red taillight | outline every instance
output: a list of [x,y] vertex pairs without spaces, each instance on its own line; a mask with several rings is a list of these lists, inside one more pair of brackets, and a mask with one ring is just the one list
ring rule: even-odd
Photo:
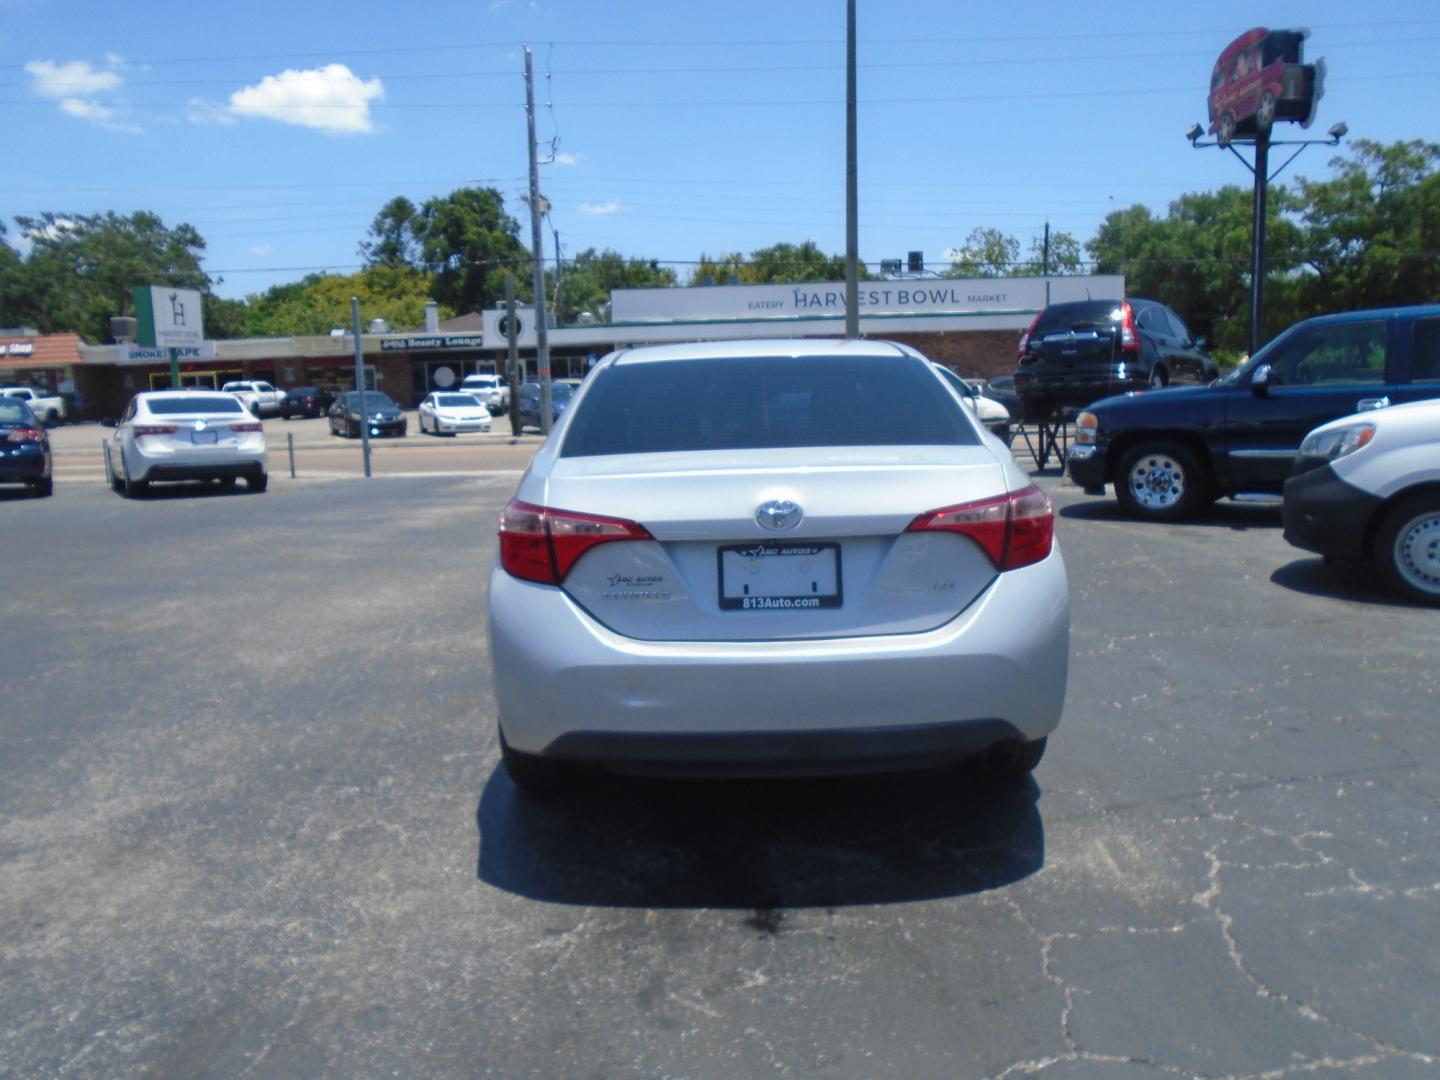
[[501,567],[515,577],[547,584],[560,584],[578,559],[591,548],[604,543],[626,540],[646,540],[654,538],[643,526],[626,520],[546,508],[514,500],[502,511],[499,533]]
[[998,570],[1012,570],[1041,561],[1049,555],[1053,545],[1053,508],[1050,497],[1033,485],[1012,493],[961,505],[937,509],[921,515],[910,524],[907,531],[946,531],[964,535],[975,541],[989,556]]
[[1018,344],[1018,358],[1023,359],[1027,353],[1029,340],[1030,336],[1038,323],[1043,312],[1037,314],[1027,329],[1021,334]]
[[178,429],[174,426],[170,425],[136,425],[133,430],[134,437],[165,435],[173,434]]
[[1136,328],[1133,310],[1130,304],[1127,302],[1122,304],[1119,310],[1121,315],[1120,344],[1120,350],[1126,352],[1140,353],[1140,344]]
[[263,432],[263,425],[260,423],[239,423],[230,425],[230,430],[235,433],[254,432]]
[[35,428],[24,427],[10,430],[5,437],[11,442],[20,443],[45,441],[45,434],[43,430]]

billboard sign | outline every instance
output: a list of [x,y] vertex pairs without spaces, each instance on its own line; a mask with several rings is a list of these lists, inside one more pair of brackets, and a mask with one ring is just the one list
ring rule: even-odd
[[160,286],[136,286],[133,291],[138,330],[137,336],[140,344],[162,348],[192,348],[200,346],[204,340],[201,293],[197,290]]
[[1310,32],[1303,29],[1271,30],[1258,26],[1239,36],[1223,50],[1213,67],[1208,101],[1209,131],[1222,146],[1234,140],[1253,140],[1261,136],[1267,137],[1276,120],[1296,121],[1308,127],[1323,91],[1324,61],[1303,64],[1304,42]]

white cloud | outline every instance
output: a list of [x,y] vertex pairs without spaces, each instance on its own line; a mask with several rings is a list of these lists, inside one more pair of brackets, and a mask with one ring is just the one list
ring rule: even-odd
[[571,166],[578,165],[584,158],[584,154],[572,154],[564,152],[556,152],[553,156],[552,163],[564,166]]
[[234,125],[237,121],[227,107],[198,98],[191,98],[186,102],[185,109],[187,119],[194,124],[203,125]]
[[87,61],[75,61],[58,64],[49,60],[35,60],[25,64],[23,69],[33,77],[33,89],[43,96],[54,98],[71,98],[116,90],[123,85],[123,80],[117,72],[93,68]]
[[235,92],[229,99],[229,112],[235,115],[265,118],[333,133],[368,133],[376,130],[370,115],[370,102],[384,97],[384,87],[379,77],[363,82],[344,64],[331,64],[321,68],[300,71],[287,69],[278,75],[266,76],[260,83]]
[[582,202],[579,206],[579,210],[583,213],[593,215],[607,215],[616,213],[621,209],[621,205],[617,200],[604,203],[598,203]]
[[91,122],[104,129],[131,134],[143,134],[143,128],[131,122],[116,119],[115,109],[97,102],[74,98],[65,98],[59,104],[61,110],[71,116]]
[[252,245],[247,250],[252,254],[258,256],[263,256],[267,254],[272,250],[272,246],[268,244]]

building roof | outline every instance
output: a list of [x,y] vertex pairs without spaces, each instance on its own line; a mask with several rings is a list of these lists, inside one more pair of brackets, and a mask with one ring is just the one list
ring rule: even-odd
[[[83,362],[80,351],[81,337],[73,333],[17,337],[0,337],[0,369],[21,369],[75,365]],[[28,354],[11,355],[10,345],[31,345]]]

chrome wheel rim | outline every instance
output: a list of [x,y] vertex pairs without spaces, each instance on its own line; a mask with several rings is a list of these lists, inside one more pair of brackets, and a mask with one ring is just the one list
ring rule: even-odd
[[1273,123],[1275,117],[1276,105],[1275,99],[1271,95],[1267,94],[1260,99],[1256,114],[1257,127],[1263,130],[1268,129]]
[[1395,566],[1400,576],[1416,590],[1434,596],[1440,596],[1440,511],[1433,511],[1416,516],[1403,526],[1396,538],[1393,555]]
[[1171,457],[1164,454],[1149,454],[1140,458],[1131,469],[1128,479],[1129,489],[1137,504],[1148,510],[1164,510],[1172,508],[1184,497],[1186,477],[1183,468]]

